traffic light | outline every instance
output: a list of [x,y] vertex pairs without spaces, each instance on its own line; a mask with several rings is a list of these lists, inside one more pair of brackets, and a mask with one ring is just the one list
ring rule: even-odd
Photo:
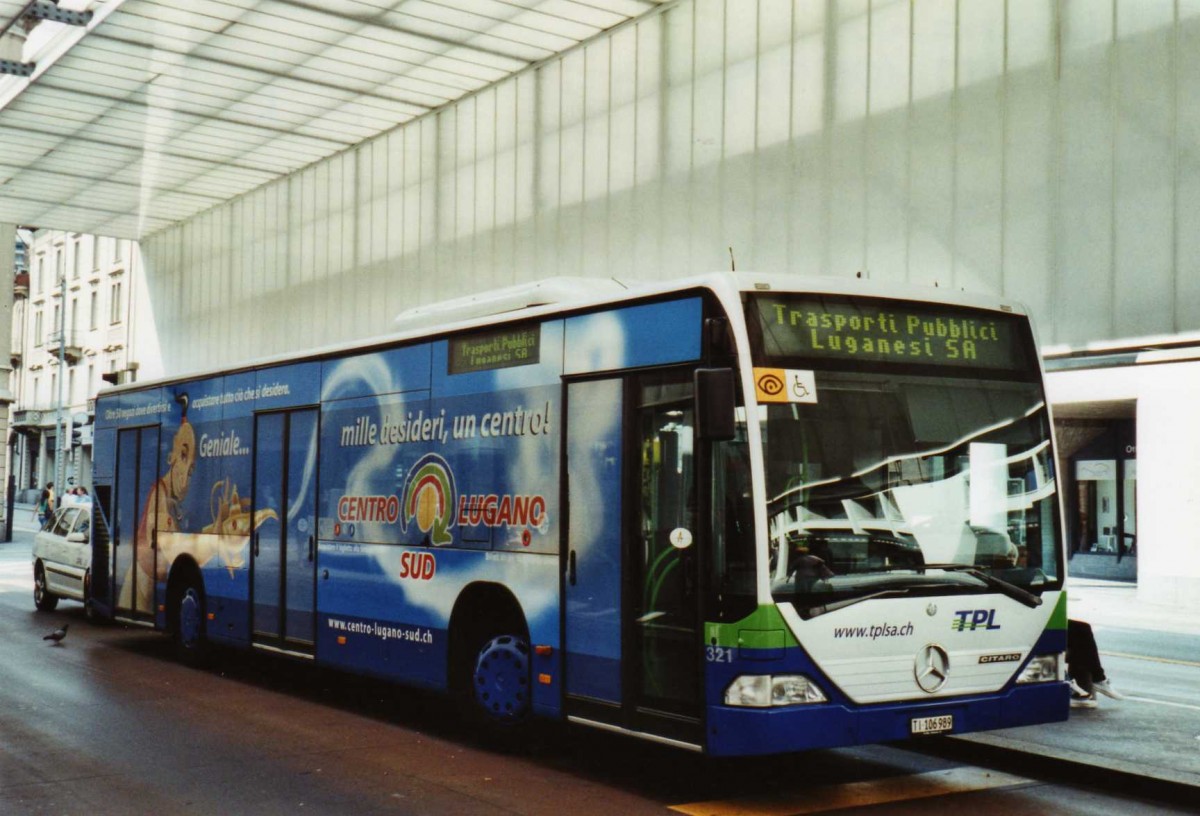
[[81,446],[83,441],[83,434],[81,426],[76,426],[72,428],[71,437],[71,447],[73,448]]

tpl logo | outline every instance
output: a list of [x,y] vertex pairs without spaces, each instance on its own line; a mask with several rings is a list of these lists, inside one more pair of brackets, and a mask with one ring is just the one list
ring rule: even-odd
[[974,631],[978,629],[997,630],[1002,627],[994,621],[996,609],[981,609],[979,610],[966,610],[954,612],[955,618],[950,625],[953,631]]

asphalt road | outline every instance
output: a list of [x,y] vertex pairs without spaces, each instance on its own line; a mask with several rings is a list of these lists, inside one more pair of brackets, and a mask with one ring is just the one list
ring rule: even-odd
[[[1189,812],[1184,805],[1158,804],[1086,788],[1071,780],[1041,778],[1037,762],[986,769],[896,746],[877,746],[721,763],[676,750],[558,724],[538,728],[519,751],[499,751],[474,739],[441,698],[276,659],[237,653],[221,655],[209,669],[191,670],[174,662],[168,640],[148,630],[87,623],[78,604],[63,602],[53,614],[33,609],[28,539],[26,535],[0,547],[0,811],[9,816],[32,814],[460,814],[640,814],[644,813],[745,814],[855,813],[923,814],[970,807],[974,816],[1017,813],[1110,814]],[[41,637],[64,622],[71,627],[62,645],[53,646]]]

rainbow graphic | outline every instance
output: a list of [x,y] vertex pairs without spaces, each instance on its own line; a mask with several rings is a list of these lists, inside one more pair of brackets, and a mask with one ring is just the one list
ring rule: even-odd
[[453,538],[449,531],[454,523],[454,504],[456,494],[452,470],[446,460],[436,453],[429,453],[417,461],[409,470],[404,483],[401,522],[402,528],[406,534],[412,521],[420,531],[429,535],[430,543],[434,546],[444,546],[453,543]]

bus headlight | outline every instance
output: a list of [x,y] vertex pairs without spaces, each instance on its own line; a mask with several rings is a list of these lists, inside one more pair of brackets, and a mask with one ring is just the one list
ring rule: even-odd
[[827,702],[827,698],[817,685],[804,675],[742,675],[735,679],[726,690],[724,700],[727,705],[743,707],[772,707]]
[[1064,679],[1060,671],[1061,661],[1060,663],[1061,654],[1054,654],[1033,656],[1017,678],[1017,684],[1053,682]]

